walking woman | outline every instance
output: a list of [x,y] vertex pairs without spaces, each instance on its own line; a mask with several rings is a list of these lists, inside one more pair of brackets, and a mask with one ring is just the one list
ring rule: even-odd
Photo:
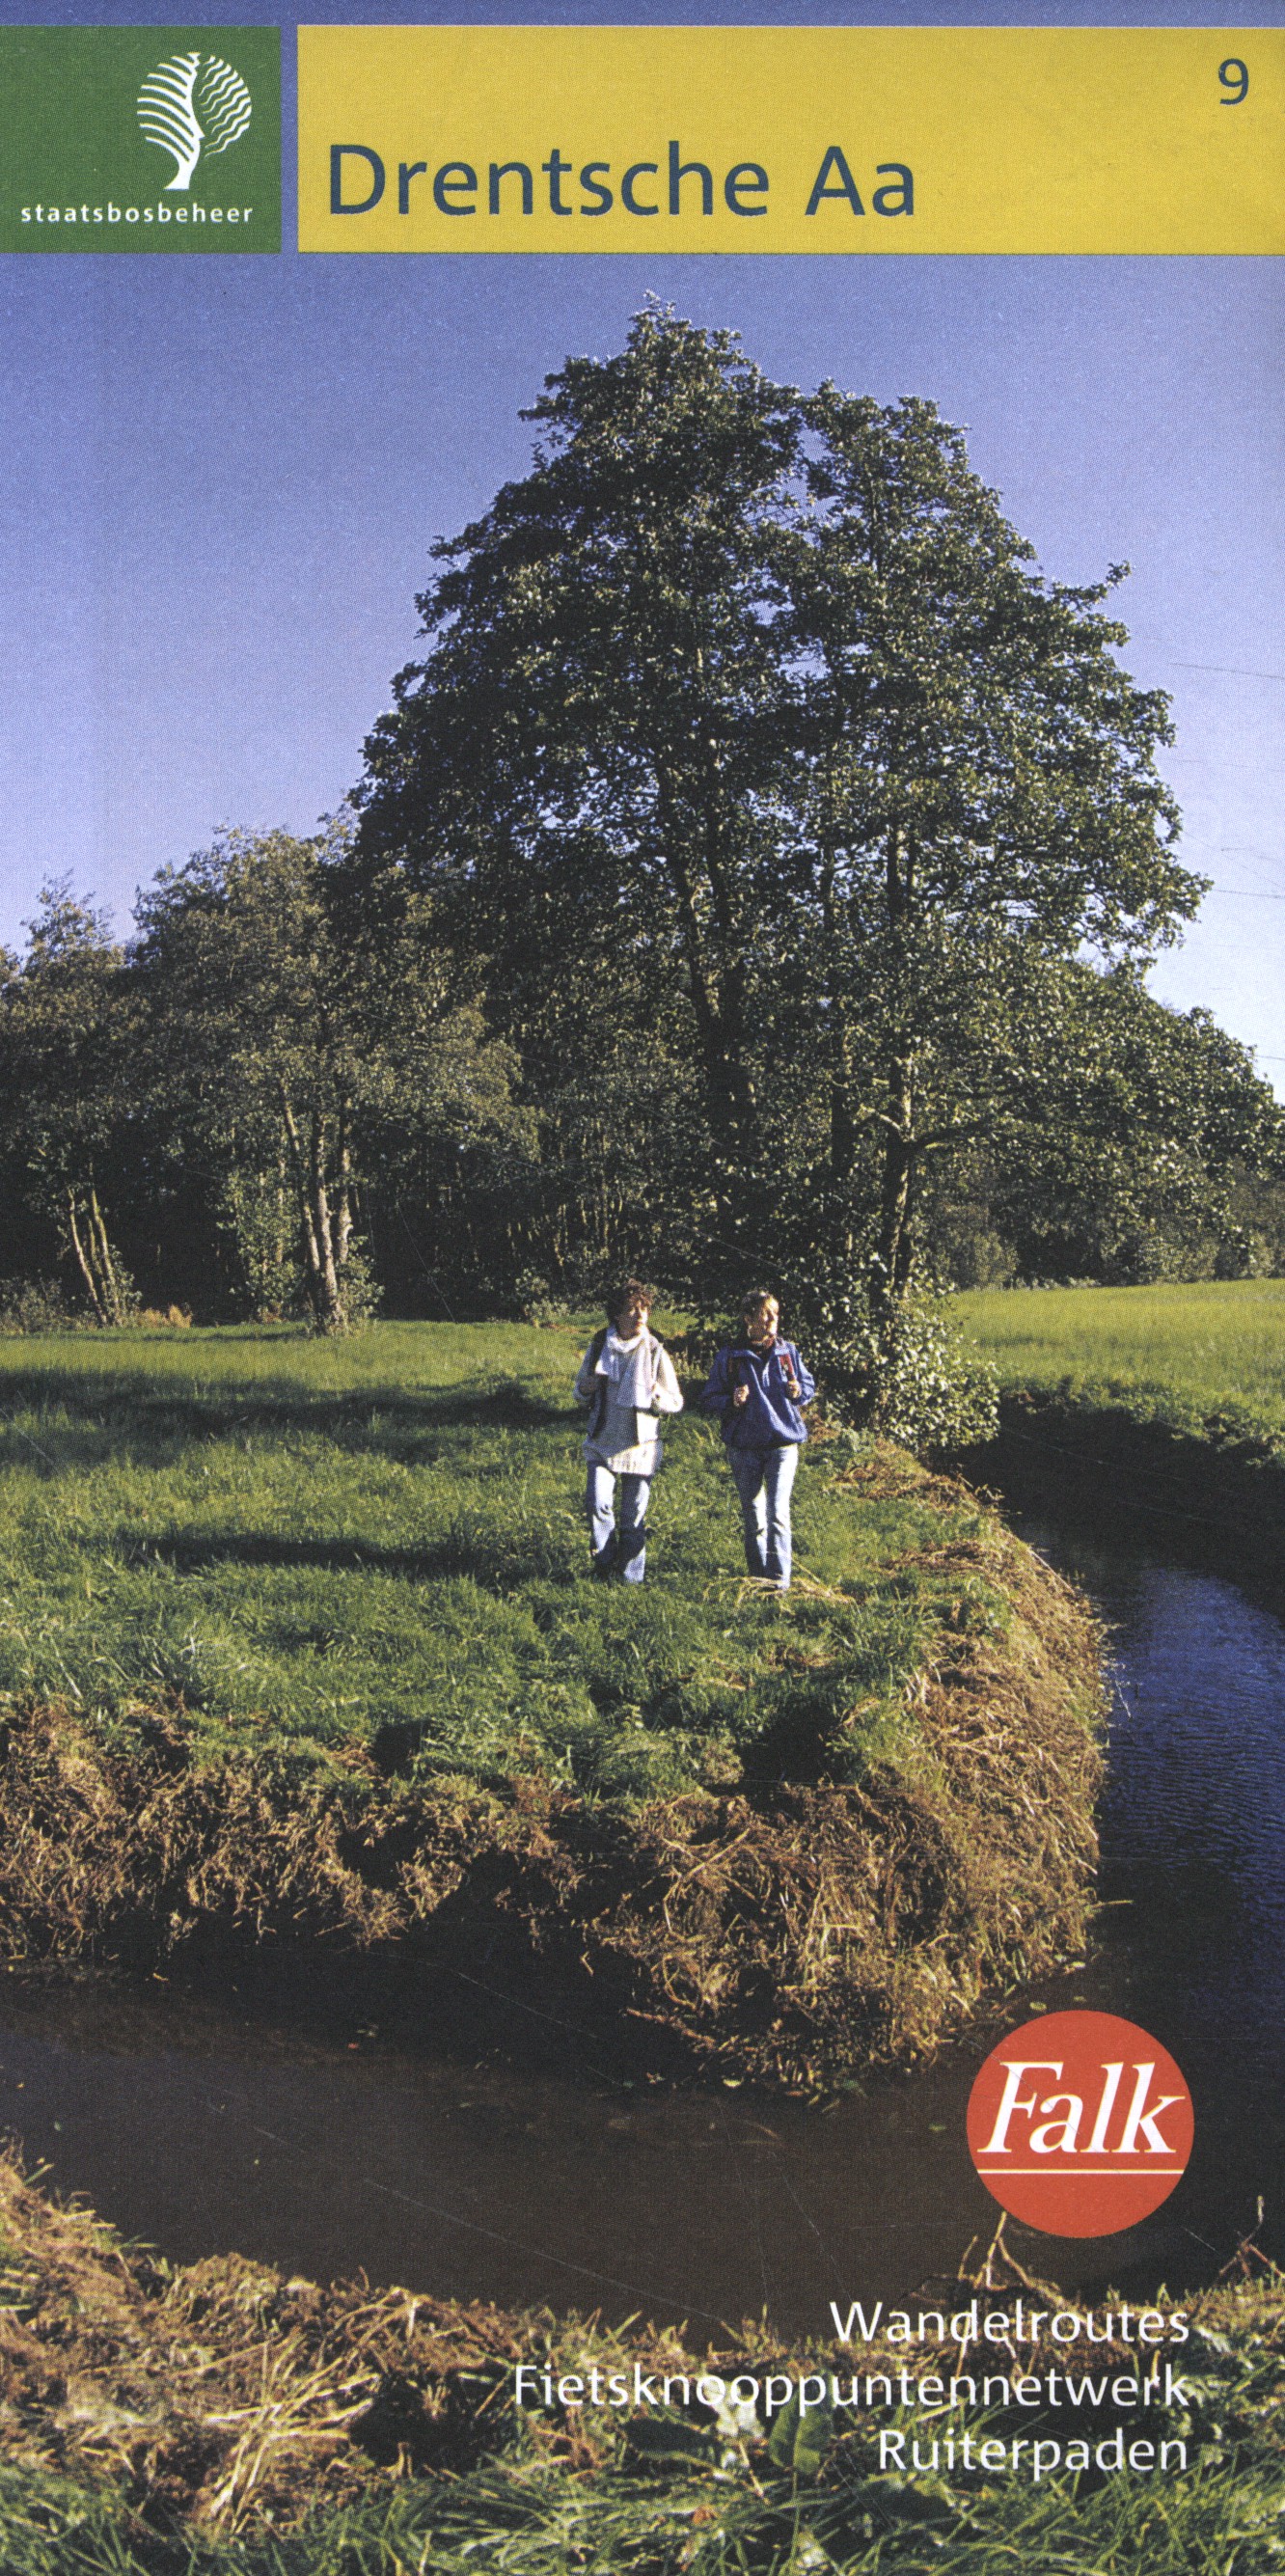
[[[645,1570],[645,1524],[651,1481],[663,1458],[657,1416],[681,1411],[683,1400],[670,1356],[647,1325],[655,1293],[638,1279],[628,1278],[610,1290],[606,1301],[607,1327],[596,1334],[583,1360],[573,1388],[576,1401],[590,1409],[583,1451],[587,1472],[586,1505],[590,1527],[593,1572],[601,1578],[617,1575],[627,1583],[641,1583]],[[616,1478],[620,1478],[620,1524],[616,1529]]]
[[800,1449],[808,1434],[799,1408],[813,1400],[816,1384],[794,1344],[779,1337],[779,1304],[770,1290],[758,1288],[748,1292],[742,1303],[742,1329],[736,1343],[719,1351],[700,1400],[702,1409],[720,1416],[729,1465],[742,1505],[746,1561],[749,1572],[784,1593],[790,1586],[792,1554],[790,1499]]

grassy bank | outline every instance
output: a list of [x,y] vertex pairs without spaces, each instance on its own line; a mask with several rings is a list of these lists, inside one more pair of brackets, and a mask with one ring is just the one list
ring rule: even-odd
[[983,1477],[996,1467],[1008,1485],[1055,1474],[1100,1504],[1125,1500],[1168,1515],[1197,1539],[1276,1566],[1285,1529],[1285,1280],[1142,1287],[973,1292],[954,1301],[959,1319],[997,1369],[1001,1386],[1001,1449],[970,1458],[970,1469]]
[[798,1581],[786,1603],[743,1581],[731,1484],[712,1424],[682,1421],[655,1500],[650,1579],[640,1593],[588,1581],[578,1507],[580,1430],[567,1398],[581,1339],[569,1330],[387,1325],[339,1346],[273,1333],[180,1333],[15,1342],[0,1347],[0,1906],[11,1955],[109,1954],[146,1964],[185,1946],[320,1940],[377,1954],[497,1952],[507,1973],[590,1975],[599,2008],[649,2021],[698,2056],[807,2084],[826,2066],[925,2048],[992,1982],[1070,1953],[1081,1938],[1092,1845],[1094,1637],[1077,1603],[960,1488],[904,1461],[811,1444],[797,1490]]
[[[963,2389],[949,2419],[918,2385],[943,2362],[936,2343],[785,2347],[763,2326],[748,2326],[703,2352],[639,2323],[609,2334],[593,2321],[432,2300],[354,2282],[322,2287],[229,2257],[175,2271],[122,2245],[88,2213],[60,2209],[0,2158],[0,2550],[7,2576],[459,2576],[483,2563],[520,2575],[765,2576],[941,2569],[991,2576],[1018,2563],[1041,2576],[1261,2576],[1278,2567],[1285,2492],[1285,2292],[1279,2275],[1245,2266],[1236,2280],[1184,2302],[1180,2391],[1146,2413],[1145,2432],[1183,2442],[1162,2475],[966,2468],[908,2477],[879,2465],[879,2429],[1028,2440],[1055,2425],[1006,2393],[1006,2375],[1069,2367],[1065,2342],[985,2347],[999,2377],[983,2422]],[[763,2398],[729,2412],[697,2378],[809,2371],[861,2377],[857,2412],[773,2415]],[[594,2404],[592,2365],[603,2374],[644,2372],[652,2404]],[[1105,2381],[1138,2371],[1138,2343],[1108,2332],[1091,2357]],[[864,2377],[910,2364],[913,2404],[865,2403]],[[515,2409],[513,2369],[522,2361],[553,2374],[555,2402]],[[1096,2443],[1123,2420],[1104,2392],[1073,2428]],[[981,2308],[1013,2312],[1002,2261],[981,2293]],[[972,2284],[941,2285],[946,2308],[966,2305]]]
[[996,1367],[1003,1388],[1055,1393],[1082,1405],[1109,1403],[1128,1409],[1140,1420],[1165,1420],[1181,1431],[1241,1423],[1247,1435],[1257,1434],[1285,1453],[1285,1280],[1271,1279],[1229,1283],[969,1292],[952,1301],[959,1319]]

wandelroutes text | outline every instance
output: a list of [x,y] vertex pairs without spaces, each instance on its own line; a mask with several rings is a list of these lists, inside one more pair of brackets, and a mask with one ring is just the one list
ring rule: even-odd
[[[1185,2411],[1191,2402],[1187,2383],[1162,2346],[1184,2346],[1190,2335],[1187,2313],[1122,2305],[1104,2310],[1040,2309],[1019,2298],[1004,2308],[982,2308],[977,2299],[955,2314],[830,2303],[836,2338],[844,2344],[916,2346],[916,2362],[847,2372],[818,2367],[735,2373],[613,2370],[588,2360],[581,2372],[561,2372],[525,2363],[514,2369],[514,2399],[520,2409],[698,2410],[730,2437],[749,2439],[784,2410],[847,2417],[883,2412],[912,2419],[876,2428],[880,2471],[1011,2471],[1038,2481],[1059,2471],[1151,2472],[1187,2467],[1187,2443],[1158,2420]],[[1041,2415],[1041,2427],[1010,2435],[957,2420],[975,2409],[988,2416],[1014,2408]],[[952,2347],[949,2369],[923,2370],[923,2356],[933,2346]],[[1120,2345],[1137,2346],[1136,2365],[1119,2367]],[[1112,2346],[1096,2369],[1088,2346]],[[1066,2416],[1064,2428],[1048,2426],[1049,2414]],[[1045,2343],[1064,2350],[1052,2361]]]

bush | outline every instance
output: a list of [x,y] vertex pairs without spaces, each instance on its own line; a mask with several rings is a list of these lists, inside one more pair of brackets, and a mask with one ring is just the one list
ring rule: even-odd
[[85,1313],[71,1309],[57,1281],[42,1279],[7,1278],[0,1281],[0,1331],[9,1334],[37,1335],[83,1329],[89,1320]]
[[514,1300],[517,1316],[522,1322],[539,1325],[565,1320],[572,1310],[564,1295],[560,1294],[543,1274],[529,1268],[520,1271],[514,1284]]
[[948,1451],[990,1439],[998,1429],[998,1383],[995,1371],[962,1336],[941,1296],[922,1282],[913,1284],[903,1300],[884,1315],[876,1311],[867,1289],[852,1282],[814,1289],[807,1301],[812,1323],[811,1357],[832,1412],[855,1428],[872,1430],[919,1453]]

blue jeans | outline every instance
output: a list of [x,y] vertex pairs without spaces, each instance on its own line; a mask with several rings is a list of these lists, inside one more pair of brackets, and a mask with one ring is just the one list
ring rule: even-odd
[[[601,1464],[590,1463],[587,1468],[586,1505],[591,1532],[592,1571],[602,1579],[617,1573],[626,1582],[641,1583],[645,1570],[645,1522],[650,1490],[650,1477],[625,1474],[620,1478]],[[615,1495],[617,1480],[621,1486],[619,1534],[616,1528]]]
[[729,1445],[726,1453],[742,1506],[746,1561],[749,1574],[771,1581],[783,1592],[790,1585],[792,1554],[790,1499],[798,1461],[798,1444],[779,1443],[765,1449],[740,1449]]

